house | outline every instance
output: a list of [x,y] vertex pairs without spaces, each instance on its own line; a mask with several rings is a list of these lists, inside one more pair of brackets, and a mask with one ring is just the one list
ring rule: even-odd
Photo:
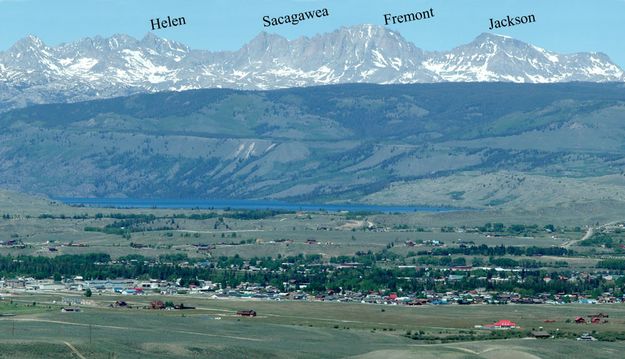
[[349,262],[345,263],[337,264],[337,266],[336,267],[340,269],[345,269],[356,268],[361,265],[361,263],[355,262]]
[[585,324],[586,322],[586,321],[583,317],[579,317],[579,316],[575,318],[575,323],[580,324]]
[[465,276],[467,275],[461,275],[451,274],[448,276],[448,280],[451,281],[456,281],[461,280],[467,277]]
[[165,303],[159,300],[155,300],[157,301],[152,301],[150,304],[150,309],[165,309]]
[[240,310],[239,312],[238,310],[236,314],[240,316],[250,317],[254,317],[258,314],[253,310]]
[[588,317],[595,318],[593,317],[602,318],[607,318],[610,316],[607,314],[602,312],[598,312],[600,313],[588,315]]
[[484,328],[491,329],[513,329],[518,327],[516,323],[509,320],[500,320],[497,322],[492,324],[484,325]]
[[532,331],[531,333],[532,337],[539,339],[546,339],[551,337],[551,336],[547,331],[541,330],[539,331]]
[[92,280],[86,281],[84,286],[92,289],[93,290],[110,290],[115,292],[120,293],[126,288],[133,288],[135,280],[129,279],[118,279],[110,280]]
[[76,307],[63,307],[61,310],[61,312],[79,312],[81,311],[80,308]]
[[127,307],[128,305],[125,301],[121,301],[120,300],[116,301],[113,305],[115,307]]
[[428,301],[427,299],[415,298],[415,299],[405,303],[406,305],[413,306],[417,306],[424,305],[428,303]]
[[20,288],[25,288],[26,284],[26,280],[21,278],[17,278],[19,279],[9,279],[5,280],[4,285],[9,288],[15,289]]
[[470,272],[473,268],[472,266],[453,266],[449,268],[453,271]]
[[587,333],[585,333],[576,339],[579,341],[596,341],[598,340]]
[[62,303],[63,303],[69,306],[74,306],[78,305],[82,303],[82,299],[79,297],[66,297],[62,298]]
[[597,304],[597,300],[589,298],[581,298],[577,301],[581,304]]

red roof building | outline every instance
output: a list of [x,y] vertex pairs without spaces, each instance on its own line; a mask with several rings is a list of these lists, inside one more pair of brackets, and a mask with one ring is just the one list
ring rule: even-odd
[[499,320],[498,322],[491,324],[490,324],[483,326],[487,328],[500,329],[510,329],[517,328],[517,324],[516,323],[509,320]]

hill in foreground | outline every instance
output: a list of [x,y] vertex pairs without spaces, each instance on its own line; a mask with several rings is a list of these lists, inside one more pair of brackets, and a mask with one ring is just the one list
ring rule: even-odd
[[0,116],[0,185],[15,190],[71,197],[201,198],[269,198],[308,202],[355,201],[483,207],[535,208],[591,200],[624,200],[623,190],[625,85],[576,83],[541,85],[496,83],[445,83],[412,85],[343,85],[268,91],[206,90],[151,94],[71,104],[42,105],[8,112]]

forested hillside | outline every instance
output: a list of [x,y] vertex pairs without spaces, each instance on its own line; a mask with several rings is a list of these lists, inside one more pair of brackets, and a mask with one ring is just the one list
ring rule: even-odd
[[34,106],[0,115],[0,183],[2,187],[57,196],[171,198],[277,198],[298,201],[357,201],[468,206],[472,207],[495,206],[531,207],[570,201],[600,199],[625,200],[623,169],[625,158],[625,84],[574,83],[545,85],[495,83],[445,83],[409,85],[341,85],[269,91],[203,90],[143,95],[80,103]]

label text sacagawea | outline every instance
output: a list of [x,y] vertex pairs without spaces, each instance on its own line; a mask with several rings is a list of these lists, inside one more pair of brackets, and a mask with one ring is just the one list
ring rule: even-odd
[[329,16],[329,11],[325,8],[324,9],[308,11],[299,13],[293,14],[277,17],[263,16],[263,26],[267,27],[285,24],[289,23],[296,26],[300,22],[309,19],[318,18],[322,17]]

